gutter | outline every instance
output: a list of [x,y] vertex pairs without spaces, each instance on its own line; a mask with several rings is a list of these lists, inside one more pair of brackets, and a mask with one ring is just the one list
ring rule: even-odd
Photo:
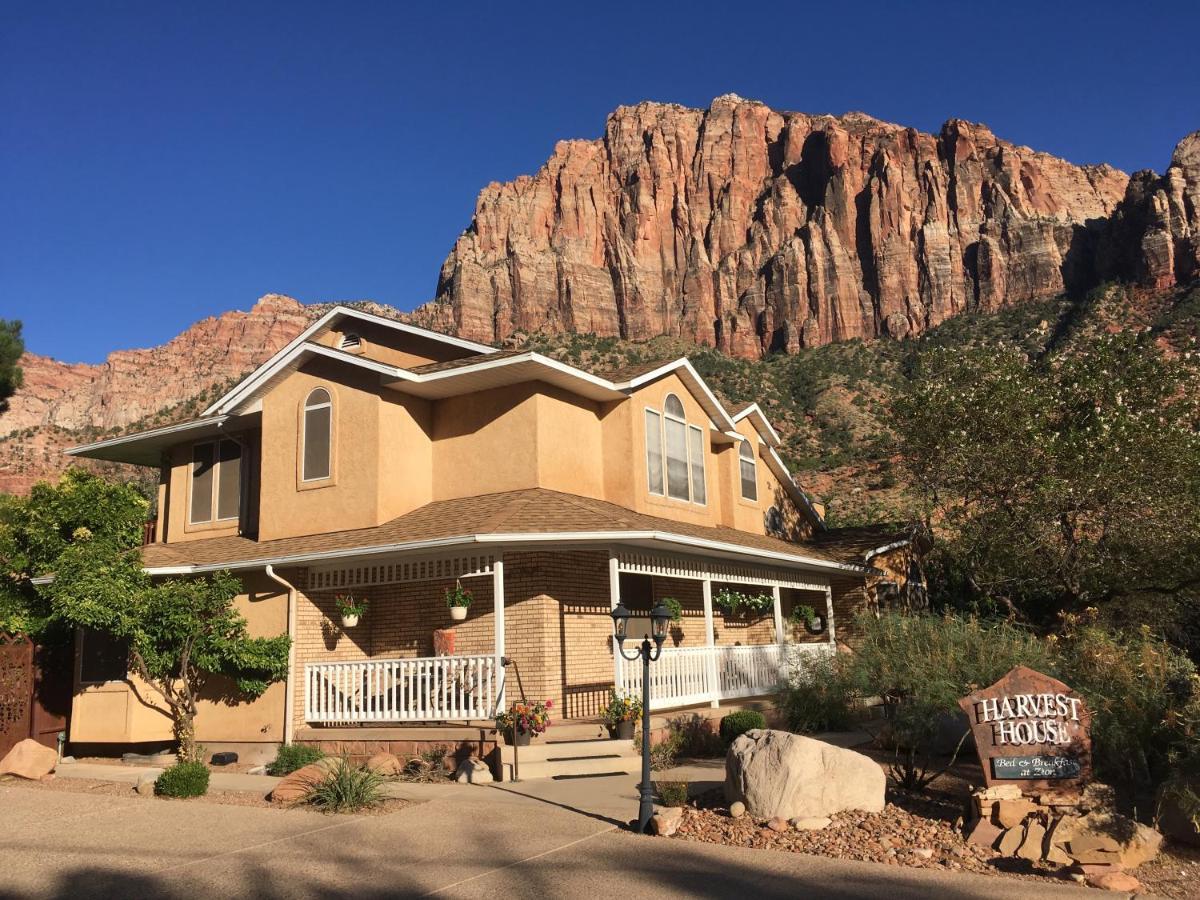
[[271,563],[264,566],[264,572],[267,577],[287,590],[287,633],[289,638],[288,667],[285,683],[285,692],[283,741],[284,745],[291,745],[293,738],[294,697],[293,684],[293,673],[295,658],[296,602],[297,589],[292,584],[276,574]]

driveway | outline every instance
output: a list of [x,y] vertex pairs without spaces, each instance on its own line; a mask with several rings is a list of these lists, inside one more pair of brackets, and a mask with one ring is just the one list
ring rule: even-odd
[[930,897],[1014,900],[1031,897],[1100,898],[1101,892],[1068,886],[1047,888],[1029,881],[926,871],[636,836],[616,829],[606,818],[567,809],[555,801],[487,787],[451,786],[427,793],[429,799],[388,815],[358,817],[179,801],[40,790],[37,786],[0,785],[0,898],[195,898],[237,896],[272,898],[495,897],[778,897],[925,899]]

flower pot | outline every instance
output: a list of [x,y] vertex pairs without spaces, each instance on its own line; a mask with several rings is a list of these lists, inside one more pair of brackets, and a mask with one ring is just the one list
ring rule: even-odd
[[358,615],[343,615],[341,618],[342,627],[347,628],[351,628],[357,626],[360,618]]
[[633,719],[624,719],[608,726],[610,737],[615,740],[632,740],[635,727],[635,723]]
[[449,606],[450,618],[454,621],[462,621],[466,619],[468,607],[462,606]]
[[514,746],[521,747],[530,745],[532,735],[532,731],[515,728],[506,733],[505,737],[507,743]]

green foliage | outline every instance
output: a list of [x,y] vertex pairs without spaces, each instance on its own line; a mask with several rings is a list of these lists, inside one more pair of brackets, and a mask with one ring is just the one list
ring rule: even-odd
[[365,598],[356,598],[350,593],[335,595],[335,605],[340,615],[344,617],[360,617],[365,615],[370,602]]
[[745,709],[728,714],[721,718],[719,728],[720,737],[726,744],[730,744],[738,737],[750,730],[757,729],[765,729],[767,725],[766,720],[762,713],[755,710]]
[[671,613],[671,620],[678,622],[682,616],[682,604],[678,599],[671,597],[665,597],[660,601]]
[[207,792],[209,786],[210,772],[206,765],[198,760],[187,760],[178,762],[164,770],[155,781],[154,791],[157,795],[176,798],[186,798],[202,796]]
[[664,781],[656,780],[654,783],[663,807],[683,807],[687,805],[689,797],[689,782],[685,780],[675,781]]
[[633,694],[627,692],[619,691],[615,688],[610,688],[608,701],[601,711],[601,719],[609,725],[614,726],[619,722],[632,720],[636,721],[640,719],[642,714],[642,704],[640,699]]
[[285,776],[307,765],[317,762],[327,755],[315,746],[297,744],[279,746],[275,759],[267,767],[267,774],[274,776]]
[[849,656],[804,654],[796,662],[788,684],[781,693],[780,702],[789,730],[801,734],[816,734],[828,731],[845,731],[851,728],[854,720],[853,711],[857,691],[851,670],[852,660]]
[[0,631],[24,631],[41,639],[56,626],[50,606],[29,582],[32,577],[54,572],[59,555],[81,539],[117,552],[138,547],[148,508],[146,499],[131,485],[110,482],[79,468],[71,468],[54,483],[42,482],[35,485],[27,498],[7,497],[0,506]]
[[1032,361],[1020,348],[1005,344],[930,352],[920,359],[913,382],[895,406],[905,464],[941,534],[938,557],[931,563],[946,597],[964,597],[984,608],[994,602],[1011,613],[1047,624],[1062,609],[1077,611],[1142,591],[1170,597],[1195,591],[1200,553],[1200,371],[1187,355],[1168,359],[1146,335],[1104,334],[1082,336],[1067,348]]
[[773,596],[765,593],[751,594],[744,593],[729,588],[725,588],[713,593],[712,603],[729,615],[762,613],[773,607]]
[[24,344],[22,336],[22,325],[21,321],[0,319],[0,414],[8,408],[8,400],[23,383],[23,373],[19,365],[19,361],[24,351]]
[[241,583],[227,572],[196,579],[174,578],[154,581],[143,572],[139,553],[119,550],[109,541],[80,538],[66,548],[55,563],[55,580],[45,588],[54,615],[70,625],[104,632],[129,642],[131,668],[159,694],[172,720],[182,759],[195,758],[193,723],[200,691],[216,692],[230,703],[263,695],[268,686],[286,677],[289,637],[253,638],[248,635],[244,618],[234,609],[233,600],[241,591]]
[[367,769],[354,766],[344,759],[331,769],[324,779],[313,786],[305,798],[307,803],[326,812],[353,812],[377,806],[384,800],[382,789],[384,781],[383,777]]
[[445,590],[445,600],[446,606],[451,608],[458,607],[469,607],[473,600],[473,595],[471,591],[463,587],[460,581],[456,581],[455,587]]

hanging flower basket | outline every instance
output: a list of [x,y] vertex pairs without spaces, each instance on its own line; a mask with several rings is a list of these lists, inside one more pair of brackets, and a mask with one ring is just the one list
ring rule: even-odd
[[712,599],[713,605],[721,609],[726,616],[745,616],[749,617],[762,615],[773,606],[774,600],[772,595],[764,593],[751,594],[725,589],[714,594]]
[[460,581],[456,581],[455,587],[447,589],[444,596],[446,604],[449,609],[451,620],[456,621],[462,621],[466,619],[468,609],[473,600],[473,594],[468,590],[464,589]]
[[343,628],[350,628],[358,626],[361,617],[366,613],[368,602],[365,598],[360,599],[356,598],[350,593],[335,596],[335,604],[339,612]]

